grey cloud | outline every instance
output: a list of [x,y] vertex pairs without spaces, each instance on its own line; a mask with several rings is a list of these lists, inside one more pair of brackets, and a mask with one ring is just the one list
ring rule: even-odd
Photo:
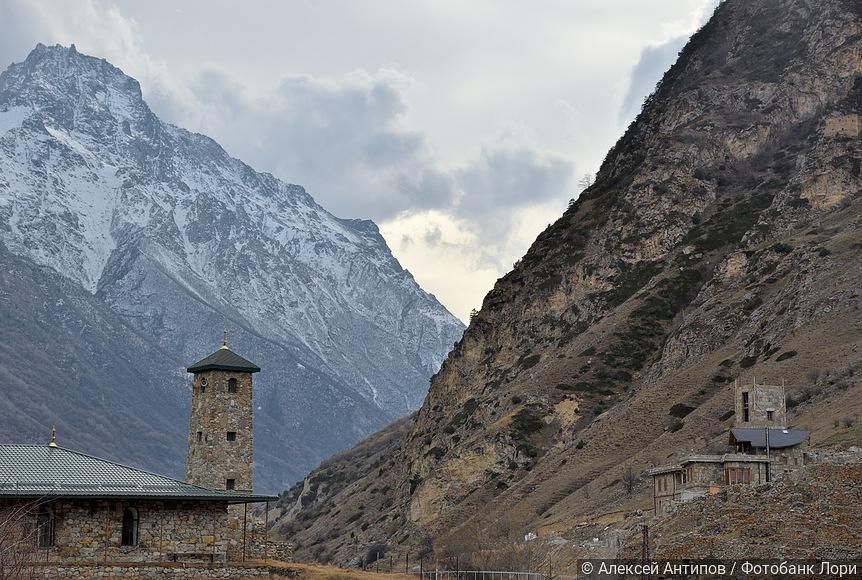
[[476,216],[495,209],[507,209],[532,205],[565,195],[573,174],[574,167],[571,161],[559,155],[539,151],[528,144],[513,143],[513,138],[507,136],[503,142],[484,147],[478,160],[457,172],[458,181],[463,191],[458,207],[460,213],[466,216]]
[[439,227],[434,226],[426,231],[423,237],[425,244],[431,247],[436,247],[441,243],[442,239],[442,233]]
[[[400,84],[404,78],[395,71],[382,71],[372,75],[360,71],[338,79],[320,79],[305,75],[285,78],[274,93],[254,98],[247,96],[242,86],[221,70],[207,70],[192,82],[192,91],[203,107],[203,128],[241,158],[284,179],[304,185],[321,204],[338,215],[386,220],[406,211],[438,209],[468,221],[486,244],[504,240],[518,209],[568,196],[574,168],[570,160],[538,149],[527,140],[510,133],[483,147],[479,155],[458,169],[442,169],[419,132],[403,128],[401,121],[407,109]],[[441,235],[422,238],[430,245],[441,242]]]
[[[455,212],[473,225],[483,248],[503,247],[517,227],[521,209],[570,197],[575,167],[572,161],[559,155],[539,150],[527,143],[519,144],[507,137],[503,142],[484,147],[480,159],[456,172],[461,194]],[[502,263],[503,257],[499,252],[484,252],[481,257],[484,262],[504,271],[512,265]]]
[[620,114],[621,120],[626,121],[633,119],[639,112],[643,101],[654,92],[656,85],[663,75],[676,60],[679,52],[685,45],[688,40],[689,36],[679,36],[657,46],[648,46],[643,49],[639,60],[632,70],[629,87],[623,102]]
[[[677,59],[679,53],[689,40],[690,35],[683,35],[672,38],[660,45],[647,46],[642,50],[638,63],[633,67],[630,77],[629,88],[624,98],[620,112],[620,119],[625,123],[635,118],[639,112],[642,104],[646,98],[654,92],[657,83]],[[721,0],[707,0],[700,13],[699,18],[701,25],[705,23],[719,4]]]
[[[224,75],[211,73],[198,80],[197,91],[218,113],[218,118],[231,120],[213,133],[232,151],[256,166],[304,186],[326,209],[345,217],[369,217],[380,222],[404,213],[436,208],[466,222],[485,247],[504,245],[517,225],[519,210],[556,199],[570,198],[574,166],[570,159],[535,147],[527,138],[511,132],[484,146],[478,156],[456,169],[443,169],[427,146],[423,134],[398,126],[406,106],[395,77],[383,72],[374,76],[358,73],[337,81],[298,76],[282,82],[276,94],[253,102],[244,97],[241,88]],[[432,248],[443,243],[442,232],[428,231],[420,239]],[[489,254],[488,261],[498,267],[509,267]]]
[[41,24],[32,9],[25,4],[16,0],[0,1],[0,22],[4,23],[3,31],[0,35],[0,71],[5,70],[11,63],[23,61],[39,40],[46,43],[50,40],[40,38]]
[[309,76],[286,77],[273,93],[251,98],[226,72],[208,69],[194,80],[191,89],[203,108],[200,124],[231,152],[261,169],[269,171],[286,180],[303,185],[327,209],[345,217],[368,217],[381,221],[409,209],[441,208],[451,204],[454,194],[450,177],[437,168],[421,133],[401,128],[400,122],[406,106],[399,83],[404,80],[396,71],[382,71],[374,75],[356,72],[339,79],[320,79]]

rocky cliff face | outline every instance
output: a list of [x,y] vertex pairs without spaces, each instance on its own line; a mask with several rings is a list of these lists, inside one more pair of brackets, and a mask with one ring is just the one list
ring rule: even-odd
[[[0,75],[0,235],[7,268],[26,263],[30,288],[10,296],[3,314],[33,324],[33,310],[50,294],[58,301],[45,313],[44,324],[69,333],[68,357],[41,361],[43,341],[24,331],[24,342],[8,343],[7,374],[34,373],[21,383],[0,428],[4,436],[45,434],[53,421],[65,423],[66,444],[120,458],[134,457],[148,467],[183,473],[189,392],[183,367],[216,349],[223,324],[230,328],[232,345],[264,369],[256,382],[258,418],[258,484],[272,490],[294,481],[322,458],[421,404],[429,379],[462,331],[462,325],[399,266],[372,221],[338,219],[314,202],[303,189],[258,172],[226,153],[214,140],[159,121],[143,101],[138,83],[105,61],[80,54],[73,48],[38,46],[26,60]],[[134,446],[150,447],[153,429],[127,433],[117,419],[128,412],[161,428],[159,452],[137,452]],[[65,375],[71,359],[89,359],[97,375],[77,385],[74,376],[50,383],[39,373]],[[113,325],[119,334],[96,356],[88,333],[104,333]],[[74,325],[65,311],[76,300],[104,319],[79,311]],[[126,362],[132,377],[115,375],[118,360]],[[65,409],[59,403],[71,389],[76,405]],[[87,403],[114,399],[91,415]],[[7,336],[21,331],[4,324]]]
[[688,44],[626,133],[608,154],[595,182],[557,222],[544,231],[512,272],[501,278],[432,383],[428,396],[403,436],[389,438],[386,450],[369,454],[363,447],[335,459],[344,471],[351,463],[373,467],[337,484],[315,472],[283,498],[280,529],[301,546],[321,546],[313,556],[349,562],[370,542],[384,542],[398,552],[431,540],[438,552],[479,550],[479,537],[489,541],[530,532],[561,533],[597,513],[651,505],[636,478],[643,469],[690,451],[723,447],[732,414],[732,381],[736,377],[785,379],[794,404],[793,423],[813,429],[815,441],[831,435],[835,414],[861,412],[856,371],[859,364],[862,228],[859,130],[862,104],[862,13],[856,1],[726,1]]

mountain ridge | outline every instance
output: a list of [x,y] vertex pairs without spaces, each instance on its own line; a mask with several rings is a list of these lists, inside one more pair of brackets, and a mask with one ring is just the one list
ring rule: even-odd
[[[105,60],[83,55],[74,48],[38,46],[24,62],[11,65],[0,77],[0,241],[13,254],[50,269],[78,285],[129,329],[122,342],[145,336],[156,349],[173,353],[172,363],[188,364],[215,348],[224,323],[231,327],[232,344],[263,368],[256,391],[261,436],[258,473],[270,489],[295,479],[325,456],[357,440],[362,435],[415,408],[425,393],[427,381],[464,327],[433,296],[423,291],[392,255],[376,224],[367,220],[337,218],[318,205],[304,189],[259,172],[229,154],[212,139],[160,121],[144,102],[139,83]],[[172,427],[177,443],[163,451],[170,459],[151,457],[152,467],[179,473],[184,449],[186,421]],[[144,383],[189,383],[181,374],[140,368]],[[177,388],[168,392],[169,404],[188,408],[187,393]],[[104,443],[97,451],[116,456],[121,450]],[[81,431],[87,410],[75,408]],[[332,423],[343,426],[334,432],[323,427]],[[32,429],[23,421],[16,428]]]

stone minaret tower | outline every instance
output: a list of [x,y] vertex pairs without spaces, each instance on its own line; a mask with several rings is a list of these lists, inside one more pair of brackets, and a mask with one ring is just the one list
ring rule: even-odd
[[222,348],[186,369],[194,375],[188,446],[187,482],[215,490],[233,490],[251,492],[253,481],[253,405],[252,374],[260,371],[259,367],[228,349],[226,330]]

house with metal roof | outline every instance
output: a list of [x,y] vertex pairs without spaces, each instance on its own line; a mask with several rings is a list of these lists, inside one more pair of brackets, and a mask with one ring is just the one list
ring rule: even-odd
[[138,500],[157,499],[163,501],[213,501],[227,505],[270,501],[278,498],[268,495],[209,489],[168,477],[60,447],[53,441],[46,445],[24,444],[0,444],[0,499],[31,499],[40,501],[100,498],[122,500]]
[[653,479],[654,514],[658,515],[669,513],[678,504],[707,494],[716,493],[728,485],[756,485],[782,479],[802,467],[804,459],[803,449],[809,438],[809,431],[786,427],[786,407],[784,403],[784,386],[765,385],[754,382],[749,385],[734,384],[736,404],[735,422],[738,426],[730,429],[728,443],[729,453],[714,455],[690,455],[673,464],[650,469],[645,473]]
[[[228,348],[226,335],[221,349],[188,368],[193,375],[187,482],[58,446],[54,431],[47,445],[0,444],[0,516],[0,534],[15,545],[17,552],[29,552],[40,577],[70,577],[63,567],[100,564],[113,566],[180,562],[219,565],[224,572],[230,562],[240,562],[251,556],[265,556],[267,523],[249,510],[247,505],[277,500],[277,496],[253,493],[252,375],[261,369]],[[0,553],[0,570],[4,563]]]

